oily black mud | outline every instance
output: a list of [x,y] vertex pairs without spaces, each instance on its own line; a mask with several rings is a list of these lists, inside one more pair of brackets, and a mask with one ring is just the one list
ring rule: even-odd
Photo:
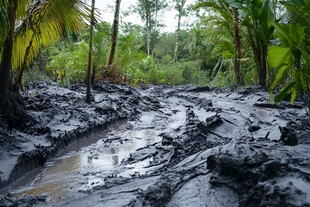
[[95,131],[104,129],[111,123],[124,119],[134,118],[141,110],[145,111],[149,110],[148,104],[152,100],[142,100],[136,90],[125,86],[119,86],[102,83],[95,86],[93,93],[95,102],[90,105],[86,104],[84,100],[85,88],[81,85],[71,86],[66,88],[62,88],[55,85],[48,85],[44,83],[40,83],[36,85],[24,95],[24,99],[28,112],[29,122],[21,124],[15,123],[11,129],[4,128],[0,128],[0,142],[1,146],[0,155],[1,159],[0,180],[0,187],[4,187],[24,175],[28,172],[44,164],[48,158],[52,157],[61,149],[74,140],[88,135]]
[[[95,87],[95,103],[90,107],[81,102],[85,92],[81,86],[73,86],[66,89],[55,86],[38,86],[26,96],[27,106],[36,120],[44,126],[42,131],[30,128],[25,132],[16,131],[10,135],[20,133],[24,136],[44,137],[52,143],[56,143],[59,139],[64,146],[74,137],[81,136],[80,130],[86,130],[125,118],[131,118],[131,127],[112,133],[100,143],[86,150],[99,155],[114,142],[125,143],[133,139],[127,131],[136,131],[142,129],[150,129],[138,139],[144,139],[154,132],[161,140],[136,149],[116,167],[105,173],[92,171],[82,176],[86,177],[94,174],[100,181],[95,185],[90,185],[77,191],[72,189],[70,195],[58,200],[54,199],[48,195],[34,196],[30,195],[18,198],[13,194],[2,195],[0,206],[108,206],[221,206],[225,207],[244,206],[310,206],[310,130],[303,102],[298,102],[294,107],[285,102],[278,105],[270,104],[268,94],[260,89],[251,88],[233,92],[226,89],[212,89],[208,87],[194,87],[144,86],[139,89],[134,89],[123,86],[111,85],[102,83]],[[55,147],[48,144],[35,147],[40,149],[42,160],[42,165]],[[135,168],[144,162],[143,172]],[[75,188],[82,187],[84,183],[76,183]],[[0,133],[7,134],[4,128]]]

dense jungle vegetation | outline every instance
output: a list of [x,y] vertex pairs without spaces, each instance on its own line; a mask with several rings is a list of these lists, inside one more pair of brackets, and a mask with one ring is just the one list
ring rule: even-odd
[[[86,82],[88,87],[88,102],[90,102],[90,86],[94,81],[102,79],[117,83],[125,83],[133,85],[144,84],[166,84],[177,85],[181,84],[225,86],[259,85],[269,89],[271,94],[276,91],[275,102],[282,100],[289,94],[293,103],[297,94],[309,94],[310,62],[310,1],[306,0],[219,0],[197,1],[189,6],[185,0],[138,0],[126,13],[136,13],[142,20],[144,26],[119,21],[120,17],[127,14],[120,12],[121,0],[115,0],[115,13],[112,25],[101,18],[94,0],[92,2],[75,0],[0,0],[0,116],[5,119],[8,115],[8,111],[14,111],[14,101],[22,89],[34,81],[54,81],[64,84]],[[158,14],[172,8],[177,12],[177,27],[174,33],[162,32],[162,22],[158,21]],[[185,16],[199,17],[200,20],[185,26],[183,20]]]

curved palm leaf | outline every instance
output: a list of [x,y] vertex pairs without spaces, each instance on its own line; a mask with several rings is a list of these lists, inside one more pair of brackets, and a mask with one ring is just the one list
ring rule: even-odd
[[[8,29],[8,21],[7,12],[8,0],[0,0],[0,31],[0,46],[2,46],[3,42],[6,37]],[[3,47],[0,47],[0,51],[2,48]],[[1,55],[1,50],[0,53]]]
[[[24,13],[23,9],[27,8],[27,1],[23,0],[24,5],[20,4],[18,16],[23,22],[15,29],[15,40],[13,54],[13,68],[19,68],[24,67],[30,64],[34,57],[38,55],[41,46],[45,46],[60,39],[62,37],[72,32],[76,32],[83,27],[89,14],[89,7],[80,0],[56,0],[34,1],[32,3]],[[26,18],[22,18],[24,14]]]

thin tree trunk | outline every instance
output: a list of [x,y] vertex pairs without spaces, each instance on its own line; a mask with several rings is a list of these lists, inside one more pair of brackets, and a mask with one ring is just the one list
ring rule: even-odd
[[211,77],[211,81],[216,77],[218,73],[221,69],[223,65],[223,60],[224,59],[220,58],[217,63],[213,70],[213,73]]
[[238,10],[235,8],[233,8],[232,11],[234,23],[234,43],[236,51],[234,63],[235,72],[237,80],[237,84],[242,85],[244,84],[243,76],[242,71],[241,65],[242,51],[242,44],[241,39],[240,26],[238,16]]
[[11,81],[12,59],[13,45],[14,33],[16,18],[16,13],[18,2],[18,0],[11,0],[13,1],[9,1],[8,11],[9,27],[8,33],[3,45],[3,51],[1,59],[0,72],[0,116],[3,116],[7,112],[6,109],[8,105],[11,87]]
[[107,62],[107,66],[111,66],[113,64],[115,53],[117,42],[118,29],[119,21],[119,16],[121,0],[116,0],[115,10],[113,23],[112,30],[112,36],[111,40],[112,44],[111,45],[109,57]]
[[179,39],[181,24],[181,19],[184,6],[186,2],[186,0],[182,0],[181,3],[180,9],[179,7],[178,10],[178,22],[176,32],[175,42],[174,57],[174,62],[176,62],[179,60],[177,59],[178,53],[179,43]]
[[145,2],[145,10],[146,14],[145,12],[146,24],[146,39],[147,51],[147,55],[150,55],[150,46],[151,36],[150,31],[151,33],[150,29],[151,19],[150,8],[150,4],[149,0],[148,0],[146,1]]
[[176,34],[175,40],[176,38],[175,42],[174,57],[174,62],[177,62],[177,58],[179,45],[179,40],[180,28],[181,16],[181,12],[179,12],[178,21],[178,23],[176,32],[175,36]]
[[148,24],[150,24],[149,20],[149,16],[147,13],[146,20],[146,28],[147,32],[146,30],[147,34],[147,41],[146,39],[147,43],[147,55],[150,55],[150,25]]
[[90,25],[90,32],[89,49],[88,60],[87,77],[87,86],[86,97],[86,101],[87,103],[91,103],[92,102],[91,89],[91,73],[92,61],[92,57],[93,39],[93,34],[94,20],[94,16],[95,0],[92,0],[91,20]]
[[[158,0],[155,0],[155,20],[154,31],[152,32],[153,36],[152,47],[150,48],[151,52],[150,52],[152,55],[153,58],[154,54],[154,50],[156,43],[157,27],[158,23],[157,25],[158,21]],[[150,36],[150,42],[152,38]]]

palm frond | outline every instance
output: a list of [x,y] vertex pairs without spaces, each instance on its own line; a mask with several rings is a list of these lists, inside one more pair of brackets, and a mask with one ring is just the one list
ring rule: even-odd
[[[53,42],[57,41],[62,37],[72,32],[76,32],[82,28],[86,24],[89,13],[89,8],[86,4],[79,0],[47,0],[43,1],[34,1],[29,7],[26,12],[26,18],[23,19],[21,24],[16,28],[15,35],[15,41],[13,53],[13,68],[19,68],[24,64],[29,65],[33,59],[38,55],[40,47],[47,46]],[[20,12],[22,18],[22,8]],[[28,1],[24,0],[25,4]]]
[[[0,0],[0,48],[2,48],[1,46],[6,37],[8,29],[8,19],[7,14],[8,0]],[[1,50],[0,53],[1,55]]]
[[35,2],[35,0],[18,0],[18,5],[16,13],[16,18],[18,23],[19,22],[26,18],[27,14],[27,10],[30,6],[33,3],[31,2]]

